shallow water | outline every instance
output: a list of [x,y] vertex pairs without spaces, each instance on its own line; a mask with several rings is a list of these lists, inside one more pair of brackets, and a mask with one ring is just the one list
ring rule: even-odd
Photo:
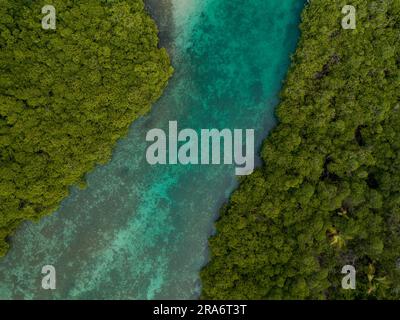
[[[198,297],[200,290],[199,271],[207,260],[207,239],[213,231],[213,222],[220,208],[237,184],[234,166],[185,166],[181,165],[151,166],[145,160],[146,147],[145,134],[152,128],[168,128],[168,121],[177,120],[180,129],[189,127],[198,130],[205,128],[255,129],[257,147],[275,124],[273,113],[278,101],[278,94],[289,65],[289,56],[294,51],[299,34],[298,25],[304,2],[300,0],[250,0],[244,5],[242,0],[173,0],[171,20],[162,28],[169,28],[170,38],[173,42],[168,44],[176,72],[163,96],[149,115],[134,123],[127,138],[120,141],[109,164],[97,168],[88,175],[88,188],[84,190],[73,189],[59,211],[36,224],[26,223],[13,238],[11,251],[0,263],[0,298],[51,299],[155,299],[185,299]],[[57,289],[51,292],[41,289],[41,268],[46,264],[54,265],[57,272]]]

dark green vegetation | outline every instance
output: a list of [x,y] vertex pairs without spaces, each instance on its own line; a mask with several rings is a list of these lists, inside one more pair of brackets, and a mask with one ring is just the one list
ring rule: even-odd
[[[84,175],[97,164],[104,164],[110,157],[115,142],[127,133],[127,129],[134,120],[148,111],[151,105],[161,94],[172,72],[168,56],[164,49],[159,49],[156,25],[145,11],[142,0],[101,1],[97,0],[49,0],[45,1],[11,0],[0,0],[0,213],[0,257],[6,253],[8,246],[5,239],[26,219],[35,220],[56,210],[61,200],[67,196],[70,185],[84,185]],[[57,30],[43,30],[41,24],[41,7],[47,4],[53,4],[57,11]]]
[[[350,2],[357,8],[357,30],[345,30],[341,28],[341,8],[349,1],[330,1],[314,0],[303,12],[302,36],[283,90],[281,103],[276,112],[280,123],[265,142],[261,152],[265,165],[253,174],[242,180],[239,188],[232,196],[229,204],[223,208],[217,227],[217,233],[210,241],[212,257],[210,263],[202,272],[203,298],[220,299],[400,299],[400,269],[396,267],[400,252],[400,1],[393,0],[379,1],[354,0]],[[357,290],[341,289],[342,267],[347,264],[354,265],[357,271]]]

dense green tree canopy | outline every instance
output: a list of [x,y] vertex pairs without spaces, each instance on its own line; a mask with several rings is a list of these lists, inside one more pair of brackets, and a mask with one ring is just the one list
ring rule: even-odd
[[[357,29],[345,30],[341,28],[342,8],[348,1],[328,1],[316,0],[310,2],[303,14],[302,36],[283,90],[281,103],[277,110],[280,123],[266,140],[261,152],[265,165],[243,181],[221,212],[216,235],[210,239],[211,260],[202,273],[203,297],[214,299],[346,299],[400,298],[399,260],[400,252],[400,1],[352,0],[351,4],[357,8]],[[341,285],[343,265],[353,265],[357,271],[357,290],[343,290]]]
[[[109,158],[115,142],[125,134],[132,121],[147,112],[152,104],[161,94],[172,72],[168,56],[164,49],[159,49],[156,25],[145,11],[143,0],[48,0],[44,1],[20,0],[0,0],[0,256],[5,254],[8,246],[5,240],[25,219],[35,220],[56,210],[61,201],[68,193],[69,185],[84,185],[84,175],[97,164],[104,164]],[[57,16],[56,30],[42,30],[42,7],[49,4],[56,8]]]

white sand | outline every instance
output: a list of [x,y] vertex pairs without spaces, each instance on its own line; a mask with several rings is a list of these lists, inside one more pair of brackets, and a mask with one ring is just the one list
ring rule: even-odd
[[173,7],[173,14],[176,30],[183,39],[192,31],[195,26],[200,13],[201,13],[206,4],[207,0],[171,0]]

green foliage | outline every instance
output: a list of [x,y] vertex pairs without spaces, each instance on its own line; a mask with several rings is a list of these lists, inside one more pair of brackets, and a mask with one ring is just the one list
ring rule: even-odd
[[[97,0],[48,0],[44,1],[0,0],[0,232],[0,256],[7,252],[6,238],[25,220],[36,220],[55,211],[71,185],[84,186],[84,175],[96,165],[106,163],[117,140],[125,135],[131,123],[149,110],[151,105],[161,94],[173,71],[166,50],[158,48],[157,28],[154,22],[145,11],[142,0],[101,1]],[[41,8],[47,4],[53,4],[57,11],[57,30],[43,30],[41,24]]]
[[[400,1],[379,1],[355,0],[351,3],[357,7],[357,30],[345,30],[341,28],[341,9],[347,1],[311,1],[303,13],[302,36],[283,90],[277,113],[280,123],[265,142],[261,152],[265,165],[252,175],[244,179],[217,221],[217,234],[210,239],[211,261],[202,271],[203,299],[400,299],[400,270],[395,264],[400,255],[400,8]],[[347,264],[354,265],[357,271],[357,290],[343,290],[341,286],[341,268]]]

